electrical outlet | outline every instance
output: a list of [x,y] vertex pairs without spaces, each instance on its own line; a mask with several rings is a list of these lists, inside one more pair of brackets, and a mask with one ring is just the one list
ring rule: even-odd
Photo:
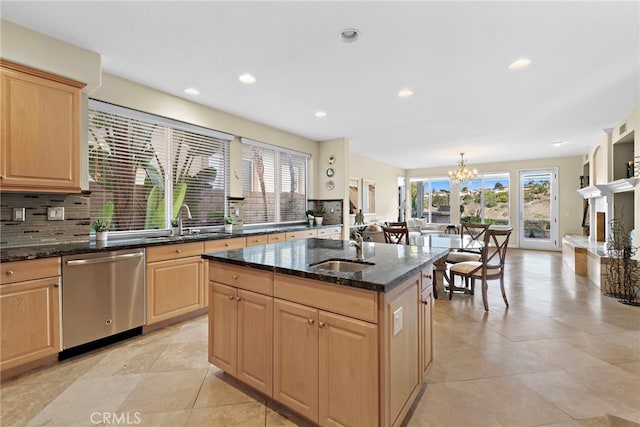
[[64,207],[49,207],[47,211],[47,219],[50,221],[60,221],[64,220]]
[[12,217],[12,221],[17,221],[24,222],[25,220],[25,208],[13,208]]
[[393,312],[393,334],[394,336],[398,334],[402,329],[403,325],[403,309],[404,308],[400,307]]

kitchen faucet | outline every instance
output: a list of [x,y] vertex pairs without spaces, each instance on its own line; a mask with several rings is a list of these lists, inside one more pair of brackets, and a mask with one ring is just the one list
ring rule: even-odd
[[178,221],[178,234],[180,237],[183,233],[182,224],[181,214],[184,208],[186,210],[187,216],[188,219],[192,219],[192,215],[190,211],[190,209],[187,204],[183,203],[180,207],[177,213],[176,217]]
[[364,259],[362,245],[363,247],[363,239],[361,234],[360,233],[356,233],[355,241],[351,241],[349,242],[349,246],[354,247],[355,245],[356,250],[356,254],[354,260],[357,261],[363,261]]

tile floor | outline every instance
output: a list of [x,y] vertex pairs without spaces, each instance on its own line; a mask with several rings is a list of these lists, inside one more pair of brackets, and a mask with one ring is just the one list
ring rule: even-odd
[[[506,280],[511,307],[505,310],[496,282],[490,283],[490,313],[484,312],[480,295],[455,295],[453,301],[437,300],[434,311],[434,363],[429,382],[406,425],[411,426],[590,426],[640,426],[640,307],[630,307],[602,295],[601,291],[563,265],[560,253],[510,250]],[[3,382],[0,397],[2,426],[47,425],[243,426],[290,426],[303,424],[300,419],[277,408],[231,379],[207,362],[207,320],[205,316],[133,339]]]

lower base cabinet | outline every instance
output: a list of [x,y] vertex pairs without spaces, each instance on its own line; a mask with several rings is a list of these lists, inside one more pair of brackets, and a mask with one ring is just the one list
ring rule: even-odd
[[61,350],[60,337],[60,269],[59,258],[44,259],[3,263],[1,267],[2,273],[0,289],[0,371],[13,370],[49,357],[54,357]]
[[209,340],[209,361],[230,375],[235,377],[259,391],[268,396],[272,396],[273,381],[272,368],[273,342],[272,338],[273,298],[268,296],[219,283],[210,282],[209,328],[212,339]]

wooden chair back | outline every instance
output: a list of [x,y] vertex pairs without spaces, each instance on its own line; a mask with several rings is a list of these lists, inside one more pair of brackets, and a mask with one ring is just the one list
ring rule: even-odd
[[404,226],[399,225],[397,226],[384,226],[382,227],[384,234],[386,244],[387,243],[400,244],[404,244],[409,245],[409,232],[405,222]]

